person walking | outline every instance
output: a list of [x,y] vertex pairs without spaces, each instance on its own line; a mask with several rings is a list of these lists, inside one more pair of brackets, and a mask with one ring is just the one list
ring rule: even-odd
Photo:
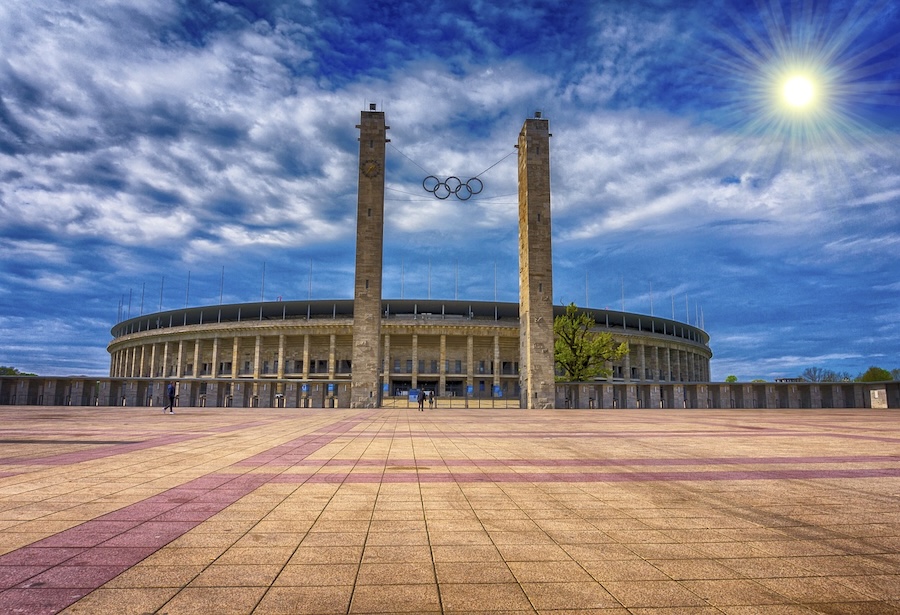
[[428,399],[429,409],[433,409],[434,408],[435,400],[434,392],[432,390],[428,395]]
[[168,405],[163,407],[163,413],[165,413],[167,407],[170,414],[174,414],[174,405],[176,393],[176,387],[174,382],[169,382],[167,387]]
[[419,411],[424,411],[425,392],[420,388],[417,393],[417,397],[418,407]]

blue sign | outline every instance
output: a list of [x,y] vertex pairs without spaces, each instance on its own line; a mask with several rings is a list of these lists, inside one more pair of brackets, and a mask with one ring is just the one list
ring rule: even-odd
[[494,397],[501,398],[502,398],[502,391],[500,386],[498,385],[494,385],[493,387]]
[[472,396],[474,391],[474,386],[472,385],[467,385],[467,394],[468,396]]
[[416,402],[418,401],[417,396],[418,398],[418,390],[416,389],[410,389],[408,395],[408,401],[411,402]]
[[327,388],[329,394],[332,394],[334,391],[334,383],[328,383]]
[[301,386],[301,391],[304,393],[308,393],[309,387],[310,386],[306,383],[303,383]]
[[390,393],[389,392],[389,383],[384,383],[383,386],[383,392],[386,394]]

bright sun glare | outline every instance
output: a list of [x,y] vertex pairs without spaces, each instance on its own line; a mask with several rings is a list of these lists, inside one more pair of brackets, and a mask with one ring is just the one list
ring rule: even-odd
[[800,108],[808,106],[813,101],[815,94],[815,88],[812,82],[807,76],[797,75],[791,77],[785,81],[782,91],[784,100],[792,107]]

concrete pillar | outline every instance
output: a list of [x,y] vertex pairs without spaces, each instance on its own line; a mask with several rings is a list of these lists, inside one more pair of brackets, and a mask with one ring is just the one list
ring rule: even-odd
[[550,186],[549,125],[548,120],[537,117],[525,120],[518,141],[519,264],[520,294],[520,377],[521,393],[520,402],[522,408],[552,408],[555,404],[555,367],[553,321],[553,309]]
[[629,352],[625,355],[624,359],[623,372],[624,382],[631,382],[631,356],[633,349],[629,347]]
[[418,387],[418,335],[413,333],[412,338],[412,372],[411,376],[412,388],[417,389]]
[[328,372],[328,376],[329,380],[334,380],[336,372],[336,334],[331,334],[329,338]]
[[643,344],[638,345],[638,350],[639,368],[640,372],[638,380],[640,382],[645,382],[647,379],[647,367],[646,346]]
[[201,350],[202,340],[198,338],[195,340],[194,345],[193,370],[192,375],[195,379],[200,376],[200,368]]
[[302,379],[306,381],[309,377],[309,347],[310,345],[309,334],[305,334],[303,337],[303,362]]
[[157,352],[157,344],[153,343],[150,346],[150,353],[148,371],[147,375],[150,377],[157,377],[157,368],[156,364]]
[[442,396],[446,395],[446,364],[447,360],[446,347],[446,335],[442,334],[440,337],[440,343],[439,374],[438,393]]
[[216,378],[218,375],[218,359],[219,337],[217,336],[213,338],[213,343],[211,359],[211,367],[210,371],[213,378]]
[[371,105],[370,110],[361,112],[359,146],[358,196],[353,332],[352,375],[350,406],[355,408],[380,406],[380,374],[381,314],[384,210],[384,180],[386,132],[385,116]]
[[388,395],[393,395],[393,391],[390,388],[391,379],[390,375],[392,371],[391,352],[391,345],[390,334],[386,334],[383,336],[384,342],[383,361],[382,359],[383,366],[382,371],[384,375],[383,378],[382,390],[387,383],[389,389],[387,392]]
[[178,345],[177,357],[176,362],[176,377],[180,379],[184,376],[183,353],[184,340],[179,340]]
[[235,334],[232,344],[232,363],[231,376],[232,380],[237,380],[240,368],[240,337]]
[[[495,335],[493,340],[494,344],[493,365],[493,374],[492,387],[500,387],[501,366],[500,363],[501,358],[500,353],[500,340],[498,335]],[[493,395],[493,388],[492,390],[492,397]]]
[[467,379],[466,377],[467,386],[474,387],[474,339],[472,335],[467,335],[467,348],[466,371]]
[[[276,373],[278,379],[283,379],[285,372],[285,361],[284,357],[285,353],[285,340],[286,336],[283,334],[279,335],[278,361],[277,374]],[[278,382],[276,386],[276,393],[284,394],[284,383]]]

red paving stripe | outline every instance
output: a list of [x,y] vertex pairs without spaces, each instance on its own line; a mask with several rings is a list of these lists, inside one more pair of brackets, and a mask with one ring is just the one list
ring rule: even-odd
[[347,472],[285,473],[273,477],[271,482],[292,484],[313,483],[404,483],[411,482],[434,483],[448,483],[485,482],[508,483],[534,482],[541,483],[592,482],[636,482],[691,481],[784,480],[814,479],[900,478],[900,468],[865,468],[861,469],[808,470],[800,469],[742,471],[734,470],[683,472],[573,472],[569,473],[549,472],[453,472],[425,471]]
[[[30,615],[58,612],[101,586],[177,538],[274,478],[275,474],[228,474],[218,473],[204,476],[141,501],[0,556],[0,613],[26,613]],[[314,438],[320,448],[353,428],[361,419],[338,421]]]
[[0,591],[0,613],[56,613],[107,582],[265,483],[272,476],[252,475],[206,476],[36,542],[0,557]]
[[[751,438],[774,437],[814,437],[900,443],[900,438],[883,436],[847,434],[828,432],[808,432],[788,429],[782,430],[762,429],[751,429],[734,432],[730,431],[704,430],[651,431],[645,432],[637,431],[557,432],[535,431],[472,432],[426,431],[400,432],[404,437],[423,438],[458,438],[469,439],[482,438],[542,440],[576,438],[617,439],[639,440],[645,438],[712,437],[746,437]],[[359,432],[354,435],[376,438],[394,438],[397,434],[380,432]]]
[[[342,459],[319,460],[299,459],[292,462],[294,466],[333,467],[385,467],[389,469],[393,466],[433,466],[464,467],[468,466],[491,467],[526,467],[530,466],[583,467],[660,466],[735,465],[827,464],[832,463],[867,463],[900,462],[900,455],[880,455],[878,456],[853,456],[767,457],[725,457],[703,458],[636,458],[614,459],[518,459],[514,458],[468,459],[392,459],[388,460]],[[242,461],[234,465],[242,465]]]
[[[64,465],[99,459],[160,446],[194,440],[214,434],[231,432],[269,424],[274,421],[255,421],[217,428],[213,428],[203,432],[192,432],[184,434],[176,434],[154,437],[149,437],[145,440],[126,444],[105,445],[84,440],[83,445],[96,447],[94,448],[39,457],[12,457],[0,459],[0,465]],[[146,433],[136,437],[146,437]]]

